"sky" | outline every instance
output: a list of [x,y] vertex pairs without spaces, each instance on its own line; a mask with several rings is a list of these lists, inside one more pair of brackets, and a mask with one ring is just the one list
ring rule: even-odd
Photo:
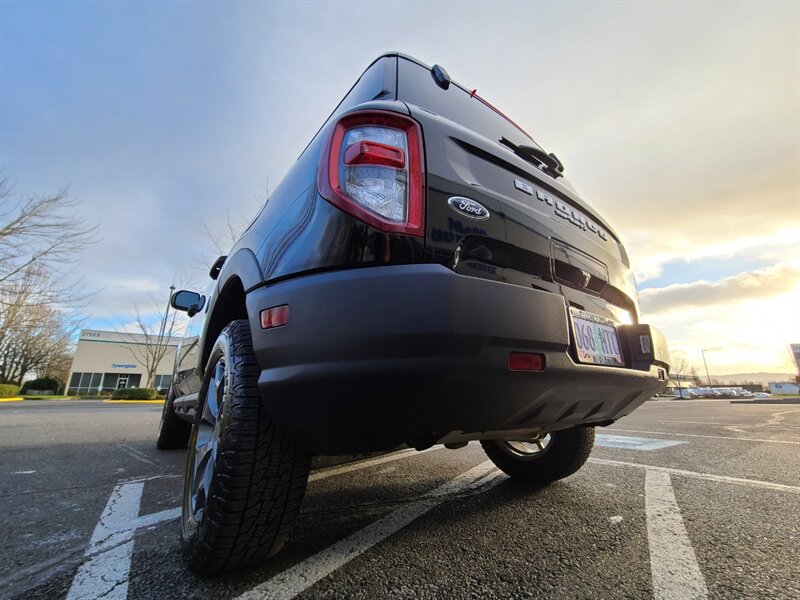
[[277,3],[8,2],[0,1],[0,168],[20,197],[67,187],[85,215],[98,224],[98,241],[75,260],[87,290],[97,291],[86,311],[88,327],[110,329],[132,321],[134,304],[148,312],[152,297],[165,299],[170,282],[205,287],[206,260],[216,255],[202,228],[221,229],[228,218],[243,223],[258,210],[267,190],[274,187],[364,68],[381,52],[398,50],[445,68],[455,80],[478,91],[562,160],[572,185],[622,234],[638,278],[643,319],[665,331],[673,354],[701,370],[703,349],[712,374],[770,371],[794,373],[787,344],[800,341],[800,9],[798,2],[612,3]]

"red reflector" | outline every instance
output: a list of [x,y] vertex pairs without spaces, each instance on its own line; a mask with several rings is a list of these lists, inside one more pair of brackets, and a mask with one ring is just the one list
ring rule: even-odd
[[261,325],[262,329],[266,329],[278,327],[286,325],[288,323],[289,313],[289,305],[282,305],[266,309],[261,311],[260,316]]
[[508,367],[510,370],[523,371],[540,371],[544,370],[544,356],[540,354],[510,352],[508,359]]
[[405,167],[405,154],[402,149],[375,141],[361,141],[350,145],[346,150],[344,157],[345,164],[350,165],[359,164],[387,166],[402,169]]

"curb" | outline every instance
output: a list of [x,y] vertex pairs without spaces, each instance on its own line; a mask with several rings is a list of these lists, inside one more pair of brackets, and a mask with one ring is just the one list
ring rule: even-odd
[[166,400],[102,400],[103,403],[124,404],[163,404]]
[[732,400],[730,404],[771,404],[775,405],[788,404],[800,404],[800,397],[794,397],[792,398],[783,398],[765,399],[743,400]]
[[11,398],[0,398],[0,403],[7,402],[19,402],[23,401],[23,397],[13,397]]

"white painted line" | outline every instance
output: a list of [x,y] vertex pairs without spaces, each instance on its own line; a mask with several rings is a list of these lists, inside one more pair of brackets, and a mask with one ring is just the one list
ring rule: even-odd
[[175,474],[169,475],[159,475],[151,476],[135,477],[127,479],[120,480],[118,484],[136,483],[156,480],[161,479],[176,478],[183,477],[183,475]]
[[314,472],[309,477],[308,482],[316,481],[341,474],[359,470],[373,466],[415,456],[428,452],[443,448],[443,446],[438,446],[421,451],[417,451],[413,449],[404,450],[372,459],[368,459],[351,463]]
[[685,527],[671,484],[670,475],[664,472],[647,469],[645,483],[645,506],[654,600],[705,599],[708,595],[708,591]]
[[157,465],[157,462],[148,458],[145,454],[138,450],[127,445],[121,444],[117,444],[117,447],[122,450],[127,454],[132,457],[145,463],[151,465]]
[[613,429],[608,431],[619,432],[638,433],[686,437],[708,438],[713,439],[720,439],[734,441],[744,441],[764,443],[775,443],[800,445],[800,441],[775,440],[760,438],[748,438],[729,436],[721,436],[681,433],[676,433],[657,431],[648,431],[638,430],[618,429]]
[[[124,525],[124,528],[118,531],[123,531],[132,530],[154,526],[166,521],[174,520],[180,518],[181,514],[181,507],[174,508],[165,510],[147,515],[141,516],[132,522]],[[434,490],[422,496],[421,499],[437,497],[441,494]],[[492,474],[493,478],[502,474],[498,472]],[[331,476],[339,473],[326,474],[326,476]],[[393,459],[403,458],[403,456],[398,456]],[[371,465],[364,465],[364,468]],[[356,469],[347,469],[351,471]],[[424,452],[430,451],[426,449]],[[389,462],[384,460],[383,462]]]
[[255,600],[259,599],[282,600],[290,600],[316,583],[443,502],[450,496],[494,482],[500,482],[503,478],[495,469],[490,461],[486,461],[433,490],[430,498],[401,507],[373,523],[264,582],[238,597],[237,600]]
[[[138,516],[144,482],[157,479],[180,477],[176,475],[158,475],[135,479],[116,486],[96,527],[85,555],[90,559],[79,568],[66,600],[75,600],[101,597],[112,600],[124,600],[127,595],[129,573],[134,544],[133,538],[136,530],[179,518],[181,513],[180,506],[147,515]],[[419,452],[412,449],[316,472],[309,477],[309,482],[394,461],[438,449],[436,447]],[[119,448],[135,458],[156,465],[139,451],[126,445],[118,444]]]
[[144,484],[140,482],[119,485],[115,487],[102,514],[101,518],[93,533],[86,555],[90,559],[77,570],[66,600],[76,600],[102,597],[107,600],[123,600],[127,597],[129,573],[134,544],[133,539],[135,529],[129,528],[129,524],[137,518]]
[[800,487],[758,480],[719,475],[691,471],[645,464],[613,460],[594,458],[589,458],[589,462],[599,464],[613,466],[622,466],[642,468],[667,474],[684,476],[725,483],[746,485],[774,490],[784,492],[800,493]]
[[658,420],[657,423],[667,423],[690,424],[710,425],[721,426],[739,426],[746,427],[751,425],[745,424],[725,423],[712,420],[704,421],[673,420]]
[[181,514],[181,507],[177,507],[150,514],[138,517],[135,521],[130,524],[131,529],[145,528],[159,524],[163,522],[180,518]]
[[682,441],[678,441],[658,439],[627,436],[618,436],[606,434],[597,434],[595,440],[595,446],[634,450],[645,451],[652,451],[678,445],[686,444],[688,442]]

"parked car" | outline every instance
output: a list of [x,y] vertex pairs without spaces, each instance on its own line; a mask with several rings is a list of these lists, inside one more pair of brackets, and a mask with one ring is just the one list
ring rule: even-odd
[[763,392],[755,392],[757,393],[753,393],[752,397],[757,398],[768,398],[772,397],[772,394]]
[[491,461],[513,478],[542,485],[573,474],[584,464],[593,446],[595,427],[613,424],[663,388],[670,367],[666,339],[652,326],[639,322],[638,298],[628,256],[615,230],[565,181],[563,164],[473,90],[454,82],[441,66],[430,67],[410,57],[392,52],[374,60],[326,121],[227,257],[220,257],[210,271],[215,283],[208,295],[181,289],[172,298],[172,307],[190,314],[189,336],[177,353],[172,389],[164,408],[158,439],[159,448],[189,447],[181,517],[181,544],[192,570],[208,575],[272,557],[287,540],[304,495],[311,457],[443,446],[455,449],[479,439]]

